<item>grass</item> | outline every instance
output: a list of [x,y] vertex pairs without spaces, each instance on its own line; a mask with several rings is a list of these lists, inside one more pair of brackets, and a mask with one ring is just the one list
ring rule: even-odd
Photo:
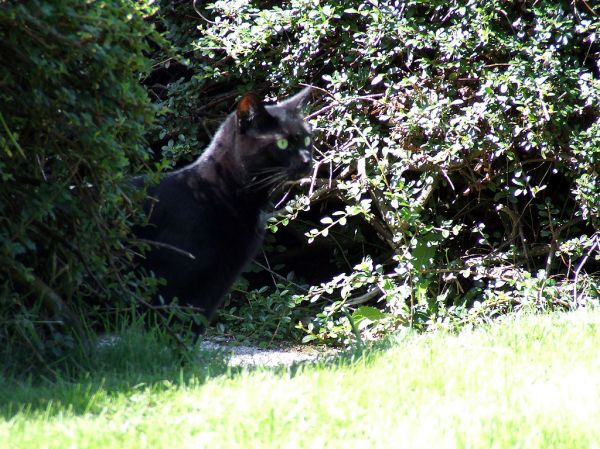
[[600,311],[510,318],[501,323],[455,335],[443,334],[415,335],[407,333],[362,356],[292,369],[227,369],[218,353],[182,370],[173,365],[158,344],[146,341],[149,348],[140,351],[133,363],[127,363],[128,338],[118,347],[99,355],[99,369],[75,382],[62,382],[37,385],[0,381],[0,448],[279,448],[344,448],[355,447],[452,448],[598,448],[600,438]]

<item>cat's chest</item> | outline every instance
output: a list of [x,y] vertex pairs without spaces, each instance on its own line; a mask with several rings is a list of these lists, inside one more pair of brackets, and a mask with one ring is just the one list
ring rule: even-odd
[[238,217],[225,214],[220,217],[213,217],[208,227],[199,226],[200,233],[194,236],[197,243],[196,248],[199,254],[205,255],[207,259],[212,261],[214,269],[218,269],[222,273],[236,273],[259,251],[264,235],[264,226],[259,217]]
[[151,226],[157,233],[153,238],[186,250],[203,258],[213,259],[217,258],[221,259],[223,255],[230,255],[235,258],[249,257],[260,247],[264,234],[264,220],[261,207],[243,198],[229,194],[204,183],[191,184],[182,177],[173,177],[166,180],[150,193],[158,200],[151,208]]
[[229,199],[225,200],[214,198],[209,202],[198,201],[195,205],[194,217],[187,222],[191,224],[186,231],[190,238],[205,246],[212,247],[214,251],[229,254],[247,254],[255,252],[264,237],[264,222],[261,211],[257,208],[249,208],[244,204]]
[[223,245],[241,245],[248,244],[252,245],[255,240],[262,240],[264,233],[264,226],[257,214],[242,216],[231,215],[227,213],[211,215],[211,220],[209,225],[211,229],[210,234],[216,240],[220,240]]

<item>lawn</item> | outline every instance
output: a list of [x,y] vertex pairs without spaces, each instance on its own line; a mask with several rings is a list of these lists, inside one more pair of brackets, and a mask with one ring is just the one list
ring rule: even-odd
[[[404,333],[363,355],[294,369],[228,369],[219,354],[205,355],[197,364],[181,369],[172,366],[173,359],[155,343],[144,341],[145,337],[125,338],[123,343],[100,354],[99,369],[75,382],[31,384],[0,381],[0,448],[245,448],[346,448],[359,447],[388,448],[600,448],[600,311],[582,311],[573,313],[505,318],[503,322],[454,335],[441,333],[422,335]],[[133,357],[127,353],[142,341],[146,348]]]

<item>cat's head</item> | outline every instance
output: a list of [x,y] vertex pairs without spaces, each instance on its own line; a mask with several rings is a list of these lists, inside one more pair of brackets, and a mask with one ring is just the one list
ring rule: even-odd
[[310,126],[303,118],[302,109],[310,98],[311,94],[311,88],[306,88],[299,93],[277,104],[271,105],[265,105],[257,95],[251,93],[246,95],[240,100],[235,113],[237,131],[236,146],[239,155],[249,175],[250,182],[255,182],[257,186],[271,187],[276,184],[287,181],[300,179],[309,173],[312,163],[312,135]]

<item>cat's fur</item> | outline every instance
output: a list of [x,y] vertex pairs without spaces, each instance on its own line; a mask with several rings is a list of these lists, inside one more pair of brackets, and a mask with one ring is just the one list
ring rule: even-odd
[[[168,282],[158,290],[165,303],[177,298],[180,305],[191,305],[200,309],[208,321],[212,320],[225,295],[243,268],[257,252],[264,236],[263,210],[268,206],[269,196],[277,186],[286,181],[298,179],[308,174],[312,160],[312,140],[310,127],[301,116],[301,108],[310,95],[310,90],[306,89],[280,104],[265,106],[255,94],[248,94],[241,99],[235,112],[228,116],[215,135],[210,145],[194,163],[168,174],[156,185],[147,187],[146,211],[149,215],[149,224],[135,231],[139,238],[152,242],[141,264],[157,276]],[[282,139],[286,139],[288,146],[282,150]]]

